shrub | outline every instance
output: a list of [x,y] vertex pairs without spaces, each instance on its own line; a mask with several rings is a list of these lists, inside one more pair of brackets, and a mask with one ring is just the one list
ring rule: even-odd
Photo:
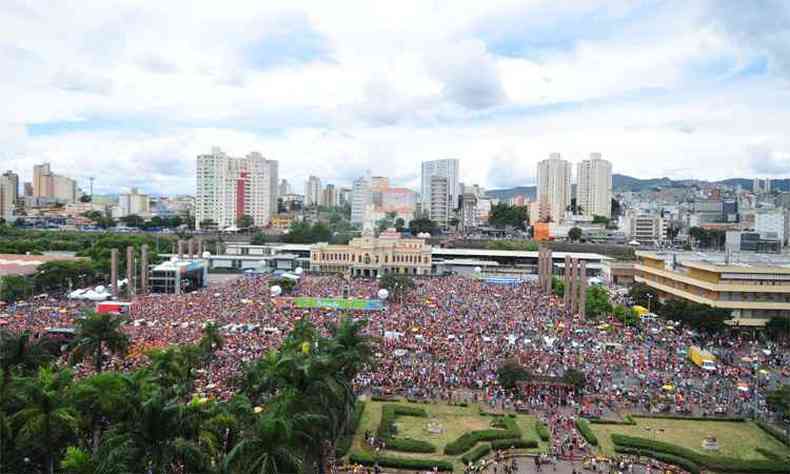
[[598,446],[598,441],[596,436],[590,427],[588,421],[583,418],[576,418],[576,426],[578,430],[589,444],[593,446]]
[[787,456],[783,456],[780,454],[769,450],[759,446],[755,447],[755,451],[762,455],[768,459],[776,461],[785,461],[788,459]]
[[464,453],[473,447],[479,442],[496,440],[501,439],[510,439],[519,436],[507,430],[479,430],[465,433],[455,440],[447,444],[443,452],[448,455],[458,455]]
[[629,415],[633,418],[644,418],[667,419],[694,421],[709,421],[732,422],[744,422],[747,420],[742,417],[714,417],[692,416],[670,415],[662,415],[658,414],[654,415]]
[[382,467],[389,467],[394,469],[415,470],[425,470],[429,471],[436,467],[440,471],[453,472],[453,464],[447,461],[428,459],[409,459],[384,456],[375,456],[368,453],[358,452],[353,452],[350,457],[350,462],[368,466],[371,466],[377,463]]
[[492,448],[490,444],[482,444],[465,454],[461,459],[464,465],[476,462],[487,455],[491,452]]
[[542,441],[547,442],[550,440],[550,432],[545,424],[540,421],[536,421],[536,431],[538,435]]
[[773,460],[744,460],[712,455],[702,454],[687,448],[663,442],[618,434],[612,434],[612,441],[619,447],[628,447],[670,455],[685,459],[713,471],[722,472],[737,472],[761,474],[777,474],[790,472],[790,463]]
[[609,419],[595,418],[587,418],[590,424],[615,425],[635,425],[636,423],[630,415],[623,416],[623,421],[613,420]]
[[616,446],[615,451],[620,454],[625,454],[649,457],[663,462],[677,466],[692,474],[701,474],[701,468],[693,462],[684,458],[668,454],[645,450]]
[[436,451],[436,447],[429,442],[410,438],[394,437],[386,438],[385,437],[386,449],[396,451],[422,453],[432,453]]
[[503,449],[533,449],[538,447],[538,442],[533,439],[527,439],[515,438],[511,439],[495,440],[490,443],[492,449],[496,450]]
[[339,438],[336,445],[336,457],[340,458],[346,455],[350,449],[352,444],[354,434],[355,434],[358,428],[360,420],[365,408],[365,402],[361,401],[357,401],[354,410],[351,421],[344,435]]

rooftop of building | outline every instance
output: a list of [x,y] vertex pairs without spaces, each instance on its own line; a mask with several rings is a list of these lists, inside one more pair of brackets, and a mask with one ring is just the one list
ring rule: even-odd
[[21,275],[30,275],[36,272],[37,267],[44,263],[55,261],[70,261],[79,260],[79,258],[65,255],[29,255],[7,254],[0,254],[0,276]]
[[693,268],[712,272],[741,273],[759,273],[790,274],[790,255],[747,253],[701,252],[692,252],[682,251],[672,252],[650,251],[636,251],[637,257],[644,257],[659,260],[666,260],[671,259],[673,254],[676,255],[677,262],[688,268]]

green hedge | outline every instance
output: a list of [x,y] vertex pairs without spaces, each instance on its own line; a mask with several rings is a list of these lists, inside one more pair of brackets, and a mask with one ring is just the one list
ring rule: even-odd
[[742,417],[714,417],[692,416],[670,415],[640,415],[634,414],[630,417],[637,418],[644,418],[667,419],[674,420],[697,421],[707,421],[730,422],[743,422],[748,421]]
[[769,450],[759,446],[755,447],[755,451],[759,453],[768,459],[776,461],[784,461],[788,460],[787,456],[783,456],[780,454]]
[[636,425],[636,423],[630,415],[623,416],[623,421],[614,420],[598,418],[588,418],[589,423],[593,424],[612,425]]
[[394,421],[399,416],[429,417],[427,413],[423,408],[391,404],[382,405],[382,414],[380,423],[377,430],[376,435],[384,441],[387,449],[395,451],[423,453],[432,453],[436,451],[436,446],[431,443],[426,441],[407,438],[401,438],[395,437]]
[[490,444],[492,449],[496,450],[503,449],[533,449],[538,447],[538,442],[533,439],[526,439],[517,438],[513,439],[494,440]]
[[744,460],[704,454],[699,453],[691,449],[659,441],[655,441],[643,438],[628,436],[620,434],[612,434],[611,438],[615,445],[666,454],[686,459],[700,466],[714,471],[765,474],[787,474],[790,470],[790,463],[771,460]]
[[465,455],[461,459],[464,465],[476,462],[487,455],[491,452],[492,448],[490,444],[481,444],[474,449],[470,451]]
[[684,458],[668,454],[646,450],[622,447],[616,447],[615,451],[620,454],[643,456],[648,457],[670,464],[677,466],[692,474],[701,474],[701,468],[693,462]]
[[355,404],[354,412],[346,433],[339,438],[336,444],[336,458],[342,458],[347,454],[351,447],[354,435],[358,428],[361,417],[364,411],[365,405],[365,401],[357,401]]
[[576,426],[578,430],[589,444],[593,446],[598,446],[598,441],[596,436],[590,427],[589,423],[586,419],[582,418],[576,418]]
[[372,466],[378,462],[379,466],[397,469],[412,470],[425,470],[429,471],[436,467],[440,471],[453,472],[453,464],[447,461],[428,459],[409,459],[384,456],[375,456],[368,453],[358,452],[353,452],[350,457],[350,462],[368,466]]
[[464,453],[473,447],[479,442],[503,439],[510,439],[521,436],[508,430],[479,430],[465,433],[455,440],[446,445],[444,451],[445,455],[458,455]]
[[778,429],[760,420],[755,420],[755,424],[761,429],[774,438],[786,446],[790,447],[788,440],[784,433]]
[[546,442],[550,441],[550,432],[547,427],[544,423],[538,420],[536,423],[536,431],[538,435],[542,441]]

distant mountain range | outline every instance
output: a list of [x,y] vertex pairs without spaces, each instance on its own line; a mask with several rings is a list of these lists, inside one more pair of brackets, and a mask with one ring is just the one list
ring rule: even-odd
[[[741,178],[732,178],[720,181],[688,180],[673,180],[667,177],[659,178],[641,179],[625,175],[615,174],[612,177],[614,191],[619,192],[633,191],[635,192],[658,188],[685,188],[705,185],[718,184],[736,187],[740,185],[743,189],[752,190],[753,179]],[[507,200],[520,194],[530,199],[536,199],[536,186],[520,186],[515,188],[487,190],[485,195],[501,200]],[[790,191],[790,179],[773,179],[771,183],[772,189],[782,191]]]

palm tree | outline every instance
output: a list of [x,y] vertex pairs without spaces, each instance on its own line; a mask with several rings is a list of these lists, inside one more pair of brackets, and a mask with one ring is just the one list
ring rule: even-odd
[[18,334],[3,330],[0,333],[0,368],[2,372],[2,395],[0,401],[5,400],[6,391],[10,385],[13,370],[19,368],[29,371],[34,371],[53,357],[49,349],[51,341],[45,338],[32,339],[28,331]]
[[362,331],[367,324],[367,320],[353,318],[346,316],[341,318],[340,324],[332,324],[328,326],[330,335],[328,352],[347,381],[351,382],[360,370],[367,366],[372,366],[374,359],[374,351],[373,347],[374,339],[370,336],[362,334]]
[[198,344],[198,345],[206,356],[206,357],[210,358],[214,351],[221,350],[224,346],[224,337],[220,334],[218,326],[213,322],[208,322],[203,329],[203,335]]
[[44,367],[39,369],[35,378],[21,380],[21,394],[24,405],[22,409],[11,417],[11,423],[17,430],[17,435],[22,445],[29,445],[38,449],[43,453],[45,468],[50,474],[54,474],[55,459],[78,428],[79,422],[78,414],[67,402],[65,395],[72,381],[72,373],[67,369],[56,369]]
[[258,416],[255,423],[238,444],[231,450],[225,461],[227,469],[236,468],[234,472],[254,474],[274,474],[296,472],[301,472],[304,462],[301,451],[296,447],[297,432],[301,416],[287,411],[281,403],[275,403],[268,411]]
[[91,437],[91,451],[94,455],[98,449],[103,425],[108,426],[112,420],[124,420],[131,409],[130,404],[131,400],[126,381],[123,375],[116,373],[102,373],[94,375],[83,380],[73,386],[70,395],[70,399],[73,405],[82,416],[86,423],[87,432]]
[[96,372],[99,373],[103,370],[104,352],[106,350],[113,354],[124,355],[128,349],[130,337],[121,331],[120,326],[124,320],[114,315],[89,312],[76,323],[77,328],[76,337],[71,346],[72,353],[71,357],[72,361],[80,362],[89,356],[93,359]]

